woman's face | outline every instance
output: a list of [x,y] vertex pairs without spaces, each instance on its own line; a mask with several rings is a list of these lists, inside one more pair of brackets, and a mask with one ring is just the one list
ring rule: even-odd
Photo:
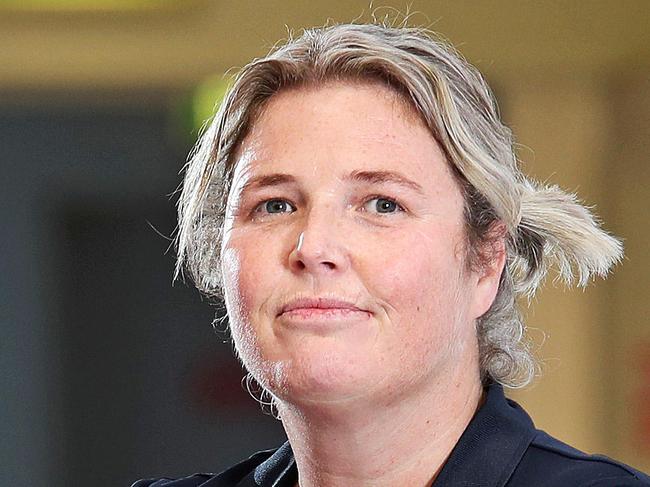
[[390,90],[375,84],[334,83],[314,88],[285,91],[272,97],[238,151],[232,188],[229,196],[222,253],[225,296],[233,338],[241,360],[256,379],[282,401],[294,404],[346,402],[362,399],[383,400],[433,385],[460,370],[469,375],[478,375],[474,320],[488,308],[495,289],[486,291],[481,278],[466,269],[462,196],[439,147],[415,112]]

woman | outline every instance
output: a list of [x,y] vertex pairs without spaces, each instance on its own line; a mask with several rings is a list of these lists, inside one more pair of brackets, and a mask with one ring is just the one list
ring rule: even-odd
[[203,293],[224,298],[237,353],[251,375],[272,397],[290,442],[274,452],[262,452],[219,475],[198,475],[176,480],[142,480],[136,486],[531,486],[650,486],[649,477],[613,460],[583,454],[535,429],[526,412],[503,396],[502,387],[528,384],[536,371],[515,299],[534,292],[553,263],[567,281],[585,284],[593,274],[604,275],[623,253],[619,242],[597,227],[590,212],[556,187],[542,187],[526,179],[518,170],[510,131],[499,120],[491,93],[479,73],[449,48],[420,30],[369,25],[340,25],[310,31],[242,70],[188,165],[179,207],[178,272],[185,266]]

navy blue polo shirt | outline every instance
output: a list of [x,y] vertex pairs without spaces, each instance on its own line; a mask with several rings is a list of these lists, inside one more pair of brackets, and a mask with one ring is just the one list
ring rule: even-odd
[[[501,385],[493,384],[488,387],[486,400],[467,427],[435,481],[432,487],[650,487],[650,477],[626,465],[601,455],[588,455],[553,438],[543,431],[537,430],[527,413],[515,402],[506,398]],[[297,481],[297,470],[290,444],[286,443],[278,449],[261,452],[217,475],[207,474],[197,474],[180,479],[151,479],[138,481],[131,487],[294,487]]]

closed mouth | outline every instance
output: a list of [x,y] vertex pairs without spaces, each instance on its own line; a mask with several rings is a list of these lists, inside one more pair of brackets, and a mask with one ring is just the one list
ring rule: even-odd
[[320,315],[335,314],[347,314],[355,312],[363,312],[368,313],[368,311],[360,308],[352,303],[348,301],[337,299],[313,297],[315,298],[301,298],[290,301],[281,307],[278,316],[288,313],[295,315],[316,314]]

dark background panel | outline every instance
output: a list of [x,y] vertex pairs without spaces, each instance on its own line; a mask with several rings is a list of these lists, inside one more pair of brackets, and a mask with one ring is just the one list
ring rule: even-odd
[[12,166],[2,211],[5,231],[3,247],[6,263],[3,295],[11,298],[2,312],[15,316],[5,325],[2,364],[21,373],[5,379],[3,407],[11,408],[12,424],[2,424],[15,448],[41,449],[46,463],[41,466],[46,478],[34,479],[34,485],[127,485],[140,476],[176,475],[219,470],[257,449],[275,446],[284,439],[279,423],[263,411],[242,385],[243,370],[234,358],[228,334],[211,326],[221,307],[202,298],[190,283],[172,282],[174,255],[169,239],[175,227],[175,202],[168,196],[177,185],[176,175],[189,149],[169,139],[169,103],[158,107],[56,108],[5,111],[0,124],[0,140],[4,162]]

